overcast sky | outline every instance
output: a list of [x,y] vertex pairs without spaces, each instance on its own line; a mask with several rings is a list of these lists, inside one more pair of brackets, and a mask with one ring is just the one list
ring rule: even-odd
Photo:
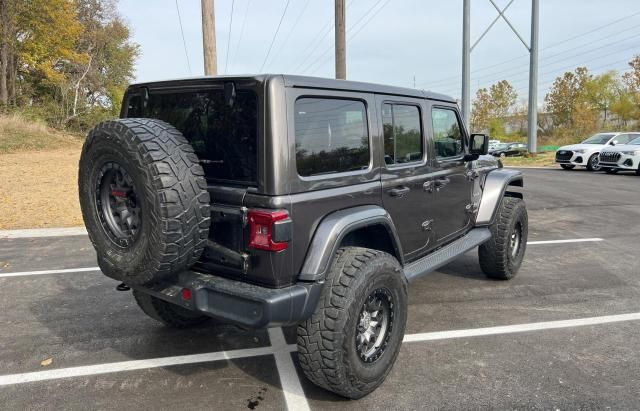
[[[460,97],[462,0],[347,0],[347,79],[413,87],[424,88]],[[215,0],[218,64],[219,74],[238,74],[263,72],[304,74],[325,77],[334,77],[333,40],[333,0],[288,0],[267,0]],[[634,0],[540,0],[540,55],[539,102],[555,76],[584,64],[595,73],[613,69],[623,72],[634,53],[640,54],[640,1]],[[141,55],[136,66],[136,80],[145,81],[203,75],[200,0],[177,0],[181,17],[189,63],[185,54],[175,0],[120,0],[119,10],[132,29],[134,41],[141,45]],[[472,91],[503,79],[509,80],[518,91],[519,99],[526,99],[528,85],[528,51],[501,18],[471,53]],[[472,0],[472,44],[497,15],[497,11],[488,0]],[[528,44],[530,39],[530,0],[515,0],[505,13]],[[501,9],[510,0],[494,0]],[[279,31],[273,39],[284,11],[284,16]],[[273,46],[267,58],[267,53],[273,40]]]

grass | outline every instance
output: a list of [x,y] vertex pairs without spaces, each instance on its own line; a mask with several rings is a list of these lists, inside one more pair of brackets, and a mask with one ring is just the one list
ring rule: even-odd
[[43,123],[36,121],[29,120],[19,115],[11,114],[13,115],[0,115],[0,154],[5,154],[21,152],[27,152],[51,150],[56,150],[68,148],[80,148],[83,140],[81,136],[65,133],[49,128]]
[[555,152],[547,152],[543,153],[540,153],[535,156],[527,155],[529,156],[512,157],[508,157],[501,159],[505,166],[513,166],[546,167],[557,167],[555,160]]

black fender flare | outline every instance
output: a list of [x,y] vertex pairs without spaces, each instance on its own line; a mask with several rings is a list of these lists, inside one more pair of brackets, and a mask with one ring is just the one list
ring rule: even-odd
[[372,205],[365,205],[344,209],[328,214],[319,224],[315,232],[309,247],[298,280],[307,281],[323,281],[337,250],[341,242],[349,232],[368,226],[381,225],[386,229],[400,264],[404,265],[403,256],[400,242],[393,222],[388,212],[380,206]]
[[[490,171],[486,176],[484,183],[482,195],[476,219],[476,226],[487,226],[492,224],[494,220],[497,208],[499,205],[509,186],[514,186],[523,187],[524,183],[523,173],[518,170],[501,168]],[[517,196],[521,196],[518,192]]]

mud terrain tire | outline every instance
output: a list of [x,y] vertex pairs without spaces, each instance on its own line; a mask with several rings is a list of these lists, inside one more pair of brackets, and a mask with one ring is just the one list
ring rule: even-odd
[[79,196],[83,218],[91,241],[96,251],[100,268],[105,275],[132,285],[144,284],[166,278],[188,268],[198,260],[204,248],[209,229],[209,197],[203,170],[192,147],[180,132],[170,125],[159,120],[129,118],[100,123],[89,133],[82,150],[79,167]]

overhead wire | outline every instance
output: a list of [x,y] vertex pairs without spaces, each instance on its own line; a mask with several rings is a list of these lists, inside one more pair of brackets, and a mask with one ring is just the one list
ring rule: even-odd
[[225,74],[228,74],[229,53],[233,24],[233,20],[234,8],[235,0],[232,0],[230,18],[229,28],[229,32],[227,40],[227,47],[225,61]]
[[178,0],[175,0],[175,3],[178,19],[181,34],[186,60],[188,69],[190,74],[192,74],[189,57],[186,44],[181,17],[180,11],[178,3]]
[[263,72],[262,71],[266,63],[268,58],[276,39],[282,23],[286,14],[290,1],[291,0],[287,0],[282,14],[280,20],[278,24],[275,32],[264,60],[260,68],[259,72]]
[[243,34],[244,34],[247,17],[248,11],[252,0],[247,0],[246,6],[244,11],[243,16],[240,32],[238,39],[236,43],[236,47],[234,52],[231,56],[231,57],[232,62],[237,55],[242,41]]

